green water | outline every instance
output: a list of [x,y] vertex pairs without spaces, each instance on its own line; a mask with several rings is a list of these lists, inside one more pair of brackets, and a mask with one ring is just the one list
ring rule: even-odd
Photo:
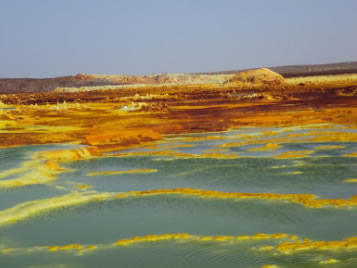
[[[278,243],[269,241],[252,241],[245,243],[224,243],[188,241],[164,241],[139,243],[122,247],[110,247],[81,254],[71,251],[49,252],[45,251],[1,253],[1,248],[29,248],[54,245],[81,244],[109,245],[117,240],[150,234],[185,233],[196,235],[253,235],[257,233],[286,233],[313,240],[340,240],[357,235],[357,208],[342,208],[328,207],[315,209],[294,203],[265,200],[251,200],[209,199],[178,195],[164,196],[150,196],[106,201],[66,207],[38,214],[12,224],[0,226],[0,267],[52,267],[56,268],[77,267],[237,267],[258,268],[268,264],[280,267],[357,267],[357,250],[333,252],[313,250],[287,255],[253,250],[262,243]],[[74,184],[86,184],[92,186],[92,190],[99,192],[120,192],[175,188],[188,188],[214,190],[225,192],[270,193],[313,193],[319,198],[349,198],[357,193],[357,184],[343,182],[349,178],[357,178],[356,158],[344,156],[349,153],[357,151],[357,143],[337,143],[315,144],[302,141],[298,143],[284,143],[277,151],[251,152],[246,150],[263,145],[231,146],[227,153],[241,155],[236,159],[196,158],[180,158],[157,156],[116,157],[112,156],[95,159],[63,163],[60,165],[73,171],[58,174],[57,180],[51,183],[10,189],[0,189],[0,209],[4,210],[23,202],[57,196],[80,190],[74,188]],[[36,151],[72,147],[68,145],[45,145],[0,150],[0,171],[18,167]],[[194,147],[176,148],[177,151],[198,155],[207,149],[217,148],[227,140],[212,140],[189,142],[184,141],[184,137],[198,137],[204,134],[167,137],[165,144],[175,145],[190,143]],[[272,157],[284,152],[295,150],[309,150],[322,145],[343,145],[344,148],[317,150],[306,158],[296,159],[276,159]],[[248,128],[229,132],[208,134],[227,138],[228,142],[238,142],[240,133],[260,133],[263,129]],[[156,173],[142,173],[88,176],[88,172],[127,170],[132,169],[157,169]],[[339,263],[324,265],[318,263],[329,258],[339,259]],[[137,148],[130,151],[146,151],[150,149]],[[295,129],[289,132],[299,133],[304,130]]]

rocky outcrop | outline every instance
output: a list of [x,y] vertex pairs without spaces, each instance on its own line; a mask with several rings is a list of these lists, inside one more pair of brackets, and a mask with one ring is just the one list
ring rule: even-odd
[[274,72],[269,69],[265,68],[260,68],[262,69],[257,69],[245,71],[239,73],[232,77],[232,78],[228,81],[232,83],[236,82],[245,83],[257,84],[274,85],[276,86],[285,84],[285,80],[284,77],[279,74]]
[[52,78],[36,79],[30,78],[26,78],[0,79],[0,93],[11,93],[34,92],[46,92],[51,91],[59,87],[73,87],[90,86],[113,85],[120,85],[120,82],[110,81],[103,79],[95,78],[94,76],[83,74],[79,74],[74,76],[68,76]]

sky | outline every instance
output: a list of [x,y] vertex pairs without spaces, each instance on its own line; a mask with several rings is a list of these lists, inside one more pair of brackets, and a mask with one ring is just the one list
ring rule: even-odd
[[235,70],[267,66],[326,63],[357,60],[357,0],[351,0],[168,0],[0,0],[0,77],[50,77],[81,73],[98,74],[135,74],[201,72],[228,70]]

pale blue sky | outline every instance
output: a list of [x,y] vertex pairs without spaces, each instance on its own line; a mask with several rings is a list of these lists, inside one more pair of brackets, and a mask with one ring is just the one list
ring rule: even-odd
[[357,60],[357,0],[224,0],[126,0],[0,0],[0,77],[43,77],[82,73],[116,73],[145,74],[163,72],[198,72],[293,64],[310,64]]

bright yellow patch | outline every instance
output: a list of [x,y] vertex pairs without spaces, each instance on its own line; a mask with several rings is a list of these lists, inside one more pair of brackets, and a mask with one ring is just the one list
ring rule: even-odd
[[41,152],[38,154],[38,158],[43,159],[57,161],[76,161],[86,159],[90,159],[95,157],[98,156],[98,152],[97,148],[93,147],[87,147],[83,148],[70,149],[60,150],[53,150],[49,151]]
[[357,178],[350,178],[348,179],[347,179],[343,182],[350,183],[357,183]]
[[331,258],[327,260],[323,260],[318,263],[322,264],[332,264],[340,262],[339,261],[339,260],[332,258]]
[[88,245],[86,248],[86,250],[95,250],[98,248],[94,245]]
[[343,156],[348,157],[357,157],[357,152],[353,152],[353,153],[346,154]]
[[22,175],[20,175],[14,179],[0,180],[0,188],[13,188],[31,185],[38,184],[43,184],[51,182],[57,179],[57,174],[61,171],[65,171],[59,167],[57,163],[49,160],[45,161],[39,160],[30,160],[24,162],[21,167],[7,170],[0,172],[0,179],[5,178],[9,176],[21,173],[25,173]]
[[220,242],[224,242],[233,240],[233,236],[216,236],[215,235],[214,240]]
[[93,186],[85,184],[76,184],[74,187],[84,191],[89,189],[93,187]]
[[79,251],[83,249],[83,246],[79,244],[68,244],[70,245],[58,246],[50,246],[48,247],[48,251],[54,252],[59,251],[66,251],[77,250]]
[[251,152],[258,151],[271,151],[276,150],[281,147],[280,146],[279,144],[271,143],[267,143],[266,145],[261,147],[248,149],[247,151]]
[[357,249],[357,237],[351,237],[341,241],[312,241],[308,239],[304,239],[303,241],[289,242],[284,242],[280,244],[276,247],[277,251],[283,254],[290,254],[303,251],[319,250],[322,251],[335,251],[346,250]]
[[6,249],[2,249],[0,252],[4,254],[10,253],[15,249],[11,248],[5,248]]
[[320,145],[322,146],[318,146],[313,149],[318,150],[327,150],[338,149],[342,149],[346,147],[342,145]]

